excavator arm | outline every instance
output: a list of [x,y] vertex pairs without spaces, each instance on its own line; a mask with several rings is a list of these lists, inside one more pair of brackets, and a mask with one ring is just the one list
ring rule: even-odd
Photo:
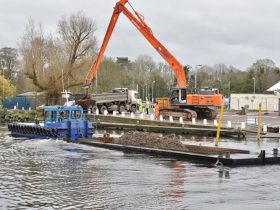
[[100,49],[97,57],[90,68],[86,77],[84,86],[86,87],[90,86],[90,85],[92,81],[96,76],[97,72],[103,57],[105,51],[111,36],[117,21],[120,13],[121,13],[124,6],[127,2],[129,0],[120,0],[120,1],[116,3],[109,25],[107,29],[106,34],[104,38]]
[[85,86],[89,86],[95,77],[103,56],[108,43],[117,21],[120,13],[124,12],[123,13],[147,40],[156,50],[161,56],[170,66],[174,74],[177,79],[177,87],[186,87],[187,85],[185,71],[183,67],[177,59],[157,40],[153,35],[152,31],[147,25],[144,20],[138,12],[134,11],[135,15],[130,12],[125,6],[128,0],[121,0],[116,3],[113,14],[110,21],[109,25],[97,58],[91,67],[86,77],[85,82]]

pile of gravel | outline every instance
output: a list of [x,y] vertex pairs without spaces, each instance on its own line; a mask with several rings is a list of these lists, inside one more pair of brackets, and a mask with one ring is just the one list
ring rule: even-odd
[[167,135],[163,137],[160,137],[160,135],[156,133],[152,133],[135,131],[129,131],[119,138],[115,139],[114,138],[114,143],[118,144],[134,146],[145,147],[159,149],[163,149],[181,151],[196,153],[203,154],[214,154],[225,153],[229,152],[233,154],[234,153],[244,153],[246,154],[250,152],[246,150],[233,149],[229,148],[212,147],[196,145],[184,144],[180,141],[178,137],[174,134]]
[[124,135],[119,138],[114,140],[114,143],[125,145],[129,145],[136,146],[154,148],[159,149],[178,150],[182,150],[187,151],[189,150],[185,148],[184,144],[182,144],[178,137],[174,134],[167,135],[163,137],[160,137],[159,134],[153,133],[141,132],[135,131],[131,131],[124,134]]

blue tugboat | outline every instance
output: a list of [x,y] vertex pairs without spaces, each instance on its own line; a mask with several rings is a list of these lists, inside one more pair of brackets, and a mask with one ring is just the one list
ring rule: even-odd
[[12,136],[20,137],[35,138],[45,138],[62,139],[68,141],[76,141],[80,138],[92,138],[93,130],[92,124],[90,121],[83,119],[83,109],[79,106],[46,106],[44,109],[44,123],[35,122],[37,123],[12,123],[8,124],[8,128]]

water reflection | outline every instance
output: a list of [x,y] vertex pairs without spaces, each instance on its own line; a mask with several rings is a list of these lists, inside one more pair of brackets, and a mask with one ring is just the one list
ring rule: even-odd
[[[241,168],[234,168],[229,171],[224,167],[220,169],[215,167],[206,167],[184,161],[178,161],[171,159],[152,157],[141,154],[125,153],[82,145],[50,140],[20,140],[9,137],[6,132],[0,132],[0,209],[84,209],[88,208],[95,209],[249,209],[277,209],[280,186],[278,177],[280,166],[272,166]],[[280,143],[276,141],[267,141],[266,144],[273,148]],[[248,141],[246,146],[256,147],[255,142]],[[228,139],[223,139],[223,145],[232,144]],[[209,139],[201,139],[207,144]],[[242,147],[242,142],[236,142]]]
[[165,162],[167,163],[163,164],[172,169],[172,173],[169,175],[169,179],[168,183],[165,188],[161,191],[162,195],[168,197],[170,202],[182,202],[182,198],[186,195],[185,186],[185,173],[186,169],[184,164],[180,161],[170,160],[172,161]]

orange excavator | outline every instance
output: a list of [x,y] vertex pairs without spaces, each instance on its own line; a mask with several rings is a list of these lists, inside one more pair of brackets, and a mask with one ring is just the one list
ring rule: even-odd
[[[89,87],[95,77],[107,46],[117,21],[120,14],[123,13],[138,30],[155,49],[170,66],[177,80],[177,87],[173,89],[170,98],[156,98],[160,108],[160,114],[165,117],[172,116],[176,118],[181,117],[185,119],[189,119],[198,117],[210,119],[214,119],[217,114],[216,108],[221,106],[222,102],[222,95],[217,92],[209,93],[205,94],[203,93],[189,94],[187,84],[185,70],[183,66],[153,35],[152,31],[145,22],[142,16],[136,11],[133,8],[127,0],[119,0],[116,4],[105,36],[97,58],[92,65],[85,79],[84,87]],[[130,5],[133,11],[133,13],[126,8],[126,4]]]

